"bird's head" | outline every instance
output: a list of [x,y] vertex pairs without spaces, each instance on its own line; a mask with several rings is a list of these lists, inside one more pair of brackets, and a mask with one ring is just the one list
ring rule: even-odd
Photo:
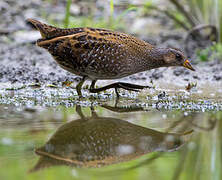
[[189,69],[193,71],[195,71],[195,70],[192,66],[189,61],[179,49],[167,48],[168,49],[164,49],[162,53],[163,60],[165,65],[168,66],[182,66]]

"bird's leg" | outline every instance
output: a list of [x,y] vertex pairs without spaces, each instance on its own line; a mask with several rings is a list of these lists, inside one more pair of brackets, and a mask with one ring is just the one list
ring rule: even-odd
[[76,89],[79,97],[82,97],[82,93],[81,92],[82,86],[86,79],[85,75],[78,84],[77,83]]
[[95,84],[97,80],[92,80],[92,82],[90,86],[90,93],[91,91],[91,90],[95,89]]
[[101,91],[104,91],[108,89],[114,88],[117,95],[117,97],[119,97],[119,93],[118,93],[117,89],[120,88],[127,90],[135,91],[138,92],[138,90],[146,88],[152,88],[149,86],[143,86],[127,83],[119,82],[115,83],[99,88],[96,89],[94,88],[96,81],[97,80],[93,80],[91,85],[90,88],[90,92],[93,93],[97,93]]

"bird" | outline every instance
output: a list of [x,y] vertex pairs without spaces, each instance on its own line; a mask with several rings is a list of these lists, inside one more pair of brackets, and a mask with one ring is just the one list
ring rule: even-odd
[[127,90],[138,91],[145,88],[149,88],[149,86],[144,86],[122,82],[118,82],[99,88],[95,88],[96,80],[106,80],[119,79],[130,75],[149,70],[161,67],[182,66],[191,70],[196,71],[181,50],[174,48],[168,48],[158,47],[135,37],[124,33],[100,28],[83,27],[75,28],[63,28],[55,27],[31,18],[26,21],[40,32],[41,38],[36,41],[37,46],[44,48],[48,51],[59,65],[62,68],[74,74],[82,77],[76,88],[78,96],[82,98],[82,93],[81,91],[83,84],[87,79],[92,81],[89,90],[92,93],[97,93],[109,89],[114,88],[118,98],[119,96],[118,89],[121,88]]

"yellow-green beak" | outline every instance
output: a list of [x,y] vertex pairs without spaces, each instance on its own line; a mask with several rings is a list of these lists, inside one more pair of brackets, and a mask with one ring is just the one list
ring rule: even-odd
[[183,64],[184,67],[189,69],[193,71],[195,71],[195,70],[191,65],[189,61],[190,60],[185,60]]

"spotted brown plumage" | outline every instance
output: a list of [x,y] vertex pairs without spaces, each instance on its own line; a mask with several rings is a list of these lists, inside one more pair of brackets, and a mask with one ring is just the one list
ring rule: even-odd
[[158,48],[144,41],[138,39],[130,35],[105,29],[91,28],[86,27],[84,28],[75,28],[63,29],[51,26],[32,19],[26,20],[33,25],[39,30],[42,36],[42,39],[37,40],[37,45],[48,50],[60,66],[70,72],[83,77],[83,78],[77,86],[78,95],[81,96],[81,89],[82,85],[86,79],[91,79],[92,83],[90,88],[90,92],[97,92],[111,88],[115,88],[117,93],[117,88],[121,88],[129,90],[136,90],[145,88],[149,86],[142,86],[126,83],[115,83],[101,88],[95,89],[94,86],[97,80],[106,79],[116,79],[131,75],[140,72],[160,67],[177,66],[182,65],[194,71],[188,60],[186,60],[182,52],[176,49],[164,48]]

